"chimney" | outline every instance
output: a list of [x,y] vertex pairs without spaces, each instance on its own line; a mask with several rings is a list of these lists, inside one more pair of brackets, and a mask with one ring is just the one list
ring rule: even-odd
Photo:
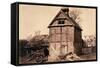
[[69,15],[69,8],[63,8],[61,9],[65,14]]

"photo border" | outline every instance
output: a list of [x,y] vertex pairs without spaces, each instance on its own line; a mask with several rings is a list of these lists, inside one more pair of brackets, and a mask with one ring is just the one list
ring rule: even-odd
[[[55,4],[41,3],[37,3],[23,2],[14,2],[16,3],[11,3],[13,4],[11,5],[16,4],[16,15],[15,13],[16,19],[16,32],[15,30],[16,36],[16,40],[14,40],[16,43],[16,47],[15,45],[16,49],[15,53],[16,52],[15,54],[17,55],[14,56],[16,61],[14,62],[11,58],[11,64],[13,64],[17,66],[28,65],[38,65],[49,64],[53,64],[66,63],[73,63],[80,62],[84,62],[97,61],[98,59],[97,60],[98,56],[97,58],[98,54],[97,55],[98,51],[97,53],[98,49],[97,46],[98,48],[98,41],[97,43],[98,38],[97,35],[98,37],[97,33],[98,29],[98,24],[97,23],[98,17],[97,19],[98,15],[97,17],[98,13],[97,10],[98,12],[98,7],[96,6],[87,6],[75,5],[71,5],[59,4]],[[96,60],[83,60],[73,61],[69,61],[57,62],[53,62],[39,63],[35,63],[23,64],[19,64],[19,5],[33,5],[46,6],[50,6],[54,7],[52,6],[59,7],[73,7],[86,8],[92,8],[96,9]],[[13,50],[12,44],[11,47]],[[11,23],[11,27],[13,26]],[[13,9],[12,8],[12,10],[13,10]],[[11,28],[11,29],[12,29],[13,28]],[[13,46],[14,46],[14,45],[13,44]],[[12,52],[12,51],[11,50],[11,52]],[[12,55],[13,55],[13,54],[12,53]]]

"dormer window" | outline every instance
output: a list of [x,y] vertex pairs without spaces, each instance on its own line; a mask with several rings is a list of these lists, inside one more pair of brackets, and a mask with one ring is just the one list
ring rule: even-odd
[[60,20],[59,19],[58,24],[64,24],[65,23],[64,20]]

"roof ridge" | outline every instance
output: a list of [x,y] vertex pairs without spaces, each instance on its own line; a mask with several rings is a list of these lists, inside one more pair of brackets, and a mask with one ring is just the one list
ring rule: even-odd
[[[64,12],[66,10],[63,11],[61,7],[61,9],[53,19],[51,23],[50,23],[48,27],[50,27],[53,23],[58,15],[62,13],[66,16],[65,18],[69,19],[72,24],[77,27],[81,30],[82,30],[78,23],[77,24],[75,20],[73,20],[73,18],[69,16],[69,13],[65,14]],[[68,11],[69,11],[69,10],[68,9]]]

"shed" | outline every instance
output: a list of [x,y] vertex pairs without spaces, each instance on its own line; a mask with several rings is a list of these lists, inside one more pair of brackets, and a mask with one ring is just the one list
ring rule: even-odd
[[49,49],[49,53],[51,57],[55,57],[53,56],[57,57],[61,55],[64,55],[70,52],[72,52],[78,55],[80,55],[82,52],[82,30],[80,26],[78,26],[80,25],[76,23],[69,15],[69,8],[62,8],[54,18],[51,23],[50,23],[48,27],[49,29],[49,38],[50,44]]

